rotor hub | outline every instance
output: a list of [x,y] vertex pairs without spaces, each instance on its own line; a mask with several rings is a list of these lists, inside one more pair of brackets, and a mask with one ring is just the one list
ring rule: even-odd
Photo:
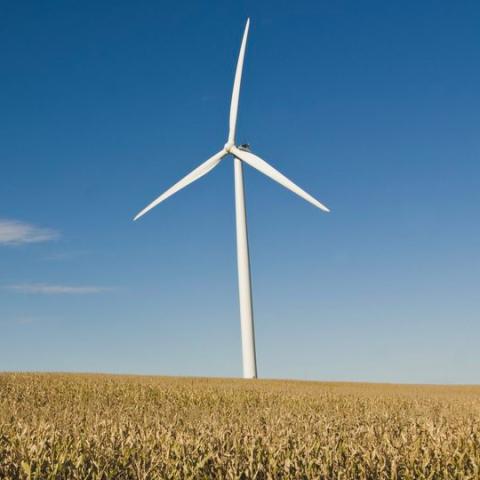
[[233,148],[234,146],[234,142],[232,141],[227,142],[224,146],[224,150],[229,153],[231,153],[232,146]]

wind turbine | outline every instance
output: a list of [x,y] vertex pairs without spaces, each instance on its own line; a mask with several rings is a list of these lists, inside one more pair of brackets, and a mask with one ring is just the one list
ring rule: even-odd
[[239,295],[241,327],[243,369],[243,378],[256,378],[257,374],[251,284],[248,239],[246,217],[244,185],[242,168],[244,162],[325,212],[329,212],[328,208],[298,186],[262,159],[251,152],[248,144],[236,146],[235,139],[239,99],[241,80],[250,20],[247,18],[236,69],[230,110],[228,139],[222,149],[175,184],[137,214],[134,218],[135,221],[153,208],[180,190],[208,173],[229,155],[233,156],[234,163],[236,230]]

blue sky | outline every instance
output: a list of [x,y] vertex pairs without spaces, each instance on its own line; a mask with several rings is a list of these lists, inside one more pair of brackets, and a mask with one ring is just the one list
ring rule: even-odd
[[230,160],[135,223],[131,221],[134,214],[225,143],[234,68],[246,17],[252,17],[238,120],[238,142],[249,142],[257,153],[332,209],[328,216],[249,168],[245,175],[251,251],[259,376],[304,379],[407,382],[480,383],[480,225],[480,137],[480,3],[472,1],[340,2],[112,2],[4,2],[0,16],[1,73],[0,78],[0,370],[93,371],[178,375],[241,376],[241,359],[235,251],[233,169]]

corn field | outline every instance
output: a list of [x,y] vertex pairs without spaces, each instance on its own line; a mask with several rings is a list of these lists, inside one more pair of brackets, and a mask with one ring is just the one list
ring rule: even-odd
[[216,379],[57,374],[0,374],[0,479],[361,479],[480,479],[480,387],[403,386],[395,385]]

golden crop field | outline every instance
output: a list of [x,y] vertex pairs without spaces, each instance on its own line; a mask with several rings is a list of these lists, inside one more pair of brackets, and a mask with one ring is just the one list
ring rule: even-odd
[[397,385],[280,381],[150,377],[130,376],[55,374],[0,374],[0,479],[13,479],[328,479],[480,479],[480,387],[403,386]]

